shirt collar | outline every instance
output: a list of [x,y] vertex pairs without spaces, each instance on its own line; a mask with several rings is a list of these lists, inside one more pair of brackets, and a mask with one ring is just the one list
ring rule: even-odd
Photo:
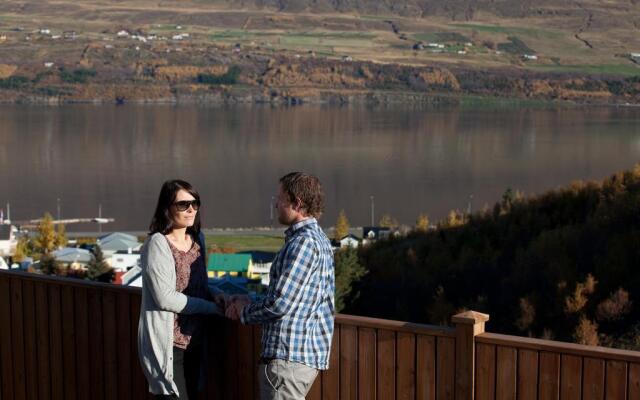
[[316,219],[313,217],[306,219],[299,222],[291,226],[285,231],[285,235],[287,240],[297,231],[308,225],[315,224],[317,223]]

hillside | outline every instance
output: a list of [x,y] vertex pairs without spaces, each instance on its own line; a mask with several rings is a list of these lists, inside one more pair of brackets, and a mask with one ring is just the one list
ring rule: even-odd
[[439,324],[448,322],[452,314],[461,309],[473,309],[491,314],[491,331],[640,349],[640,268],[640,246],[640,167],[632,171],[620,172],[602,182],[576,183],[566,188],[530,198],[523,198],[509,191],[493,209],[463,217],[459,216],[442,222],[437,230],[424,233],[414,232],[406,237],[378,243],[361,251],[360,261],[369,273],[353,290],[360,295],[344,311],[371,316]]
[[[368,97],[371,90],[399,92],[406,101],[425,101],[423,96],[468,94],[616,104],[638,103],[640,64],[640,6],[634,1],[539,1],[407,1],[391,2],[369,1],[234,1],[64,0],[31,2],[7,0],[0,3],[0,102],[150,101],[278,101],[289,99],[345,102]],[[223,75],[232,65],[241,68],[238,75],[224,87],[214,80],[197,81],[198,74]],[[388,95],[374,95],[379,102]]]

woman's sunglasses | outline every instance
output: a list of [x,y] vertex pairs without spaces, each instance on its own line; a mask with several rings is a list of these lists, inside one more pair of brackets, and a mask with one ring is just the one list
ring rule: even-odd
[[189,201],[183,200],[185,201],[178,201],[172,204],[176,205],[175,206],[177,211],[184,211],[188,210],[190,206],[196,211],[200,208],[200,204],[199,200],[193,200]]

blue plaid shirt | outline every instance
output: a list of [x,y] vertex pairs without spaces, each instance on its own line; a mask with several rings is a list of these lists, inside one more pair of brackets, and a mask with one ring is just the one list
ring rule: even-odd
[[335,284],[333,252],[329,240],[313,217],[291,226],[286,232],[285,244],[273,261],[270,272],[270,283],[265,297],[244,307],[241,316],[242,324],[263,324],[262,343],[262,357],[282,359],[301,363],[320,370],[327,370],[334,328],[334,302]]

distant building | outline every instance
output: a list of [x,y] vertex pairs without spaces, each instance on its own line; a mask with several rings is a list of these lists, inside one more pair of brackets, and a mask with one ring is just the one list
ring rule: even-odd
[[117,32],[116,36],[122,38],[129,37],[130,35],[130,33],[129,32],[125,30],[120,30],[122,31]]
[[344,237],[340,239],[338,243],[340,248],[344,248],[348,247],[353,248],[357,248],[360,244],[360,238],[359,238],[352,234],[349,234]]
[[119,251],[130,252],[139,251],[142,245],[135,236],[119,232],[115,232],[103,236],[98,239],[96,244],[100,246],[105,258],[110,258]]
[[93,254],[89,251],[85,249],[77,248],[63,248],[53,252],[52,254],[54,258],[57,262],[61,263],[67,266],[71,269],[85,269],[89,263],[93,258]]
[[251,271],[253,264],[250,254],[228,254],[214,253],[209,255],[207,266],[207,273],[209,278],[219,278],[228,275],[232,277],[248,277]]
[[15,226],[6,224],[0,224],[0,257],[7,257],[12,256],[15,252],[16,247],[17,243],[17,236],[16,238],[17,229]]
[[209,286],[212,286],[222,291],[228,295],[245,295],[249,293],[247,286],[248,282],[248,279],[239,277],[232,277],[228,275],[224,275],[222,278],[209,280]]
[[111,256],[110,260],[110,264],[113,269],[117,272],[122,272],[130,270],[133,267],[139,267],[141,255],[139,250],[127,249],[129,250],[121,250],[117,251]]
[[363,235],[362,244],[367,245],[381,239],[387,239],[391,234],[390,228],[384,227],[363,227]]
[[538,56],[529,54],[524,54],[523,57],[524,60],[538,60]]
[[135,266],[131,268],[120,277],[121,282],[120,283],[125,286],[142,287],[142,270],[139,266]]
[[266,286],[269,284],[269,276],[272,263],[277,253],[272,252],[258,251],[249,251],[245,252],[240,252],[236,254],[250,254],[252,261],[252,267],[250,273],[250,277],[256,279],[260,279],[261,283]]

